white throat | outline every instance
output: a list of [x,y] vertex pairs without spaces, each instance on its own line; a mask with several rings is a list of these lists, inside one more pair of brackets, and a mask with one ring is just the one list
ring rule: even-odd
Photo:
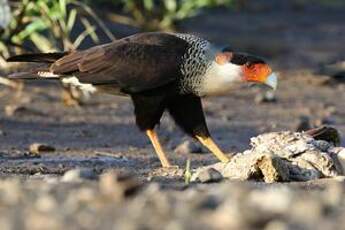
[[242,80],[242,70],[241,66],[230,63],[228,63],[221,65],[214,61],[213,62],[207,71],[201,85],[200,92],[203,96],[216,95],[222,95],[230,93],[231,89],[238,85]]

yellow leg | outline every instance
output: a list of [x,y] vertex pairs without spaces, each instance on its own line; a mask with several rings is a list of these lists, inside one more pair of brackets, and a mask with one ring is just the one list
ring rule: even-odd
[[211,137],[207,137],[195,136],[200,142],[201,143],[211,151],[221,162],[225,163],[229,161],[229,159],[219,148],[212,139]]
[[162,165],[162,167],[166,168],[171,167],[171,165],[165,153],[162,148],[157,135],[155,131],[153,130],[146,130],[146,133],[149,138]]

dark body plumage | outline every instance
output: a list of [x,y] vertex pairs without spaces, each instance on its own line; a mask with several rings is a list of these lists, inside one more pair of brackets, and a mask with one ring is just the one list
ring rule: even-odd
[[188,45],[185,41],[174,36],[166,34],[150,33],[148,34],[140,34],[131,36],[114,42],[109,44],[94,47],[85,51],[75,52],[65,56],[53,63],[50,69],[54,74],[61,75],[73,75],[77,77],[81,83],[89,83],[95,85],[109,85],[118,86],[122,92],[130,94],[141,92],[159,87],[175,81],[179,72],[179,67],[182,61],[181,59]]
[[160,88],[139,93],[132,94],[131,96],[134,103],[136,119],[136,123],[141,130],[153,129],[155,125],[159,122],[162,115],[165,110],[168,110],[175,121],[185,132],[194,137],[195,135],[207,137],[209,134],[206,124],[200,98],[191,94],[179,95],[176,90],[176,86],[167,85]]
[[[143,33],[130,36],[110,43],[85,50],[68,53],[60,53],[23,55],[12,57],[7,61],[26,61],[50,63],[46,71],[59,77],[76,76],[81,83],[90,84],[99,89],[106,89],[107,92],[130,95],[134,103],[137,126],[143,131],[154,128],[165,110],[169,112],[176,122],[185,132],[194,137],[199,136],[208,137],[209,133],[206,124],[200,98],[195,90],[195,83],[200,83],[200,76],[209,64],[204,48],[208,45],[207,41],[191,35],[162,33]],[[199,68],[191,69],[191,65],[198,65]]]
[[182,79],[181,68],[183,57],[190,45],[187,41],[173,35],[160,33],[146,33],[128,37],[106,45],[95,47],[85,51],[73,53],[65,56],[58,60],[50,67],[50,71],[58,75],[73,75],[77,77],[81,83],[86,83],[101,87],[107,87],[114,88],[114,92],[119,89],[122,93],[130,95],[134,103],[136,119],[137,124],[141,130],[153,129],[155,125],[159,122],[163,112],[167,109],[178,124],[189,134],[193,136],[197,134],[204,136],[208,134],[201,104],[200,98],[190,92],[181,94],[180,85],[180,80]]

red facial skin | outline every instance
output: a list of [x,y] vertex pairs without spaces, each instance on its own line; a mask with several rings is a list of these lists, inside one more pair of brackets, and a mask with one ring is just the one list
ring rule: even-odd
[[243,68],[244,78],[245,81],[252,82],[264,83],[265,82],[267,78],[272,72],[271,68],[266,64],[262,63],[256,63],[258,64],[245,65],[241,68]]

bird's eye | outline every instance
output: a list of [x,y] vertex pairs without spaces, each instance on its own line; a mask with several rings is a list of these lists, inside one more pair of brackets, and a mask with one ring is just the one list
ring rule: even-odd
[[248,62],[245,64],[248,69],[254,69],[255,67],[255,65],[249,62]]

